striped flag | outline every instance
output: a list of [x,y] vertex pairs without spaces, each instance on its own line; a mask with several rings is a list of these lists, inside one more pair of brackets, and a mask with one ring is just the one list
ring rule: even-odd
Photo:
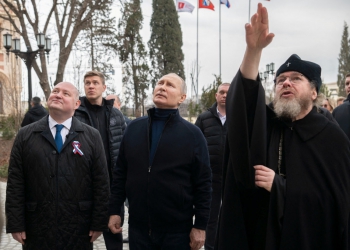
[[205,8],[210,9],[214,11],[215,11],[214,9],[214,5],[212,4],[210,0],[197,0],[199,1],[198,8]]
[[190,3],[184,0],[176,0],[177,6],[177,12],[188,12],[192,13],[192,11],[193,11],[195,7]]
[[[230,4],[228,0],[220,0],[220,3],[226,5],[227,8],[230,8]],[[270,0],[268,0],[268,1],[269,1]]]

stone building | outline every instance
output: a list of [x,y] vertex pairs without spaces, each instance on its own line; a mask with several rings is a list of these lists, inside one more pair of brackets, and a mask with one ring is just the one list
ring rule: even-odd
[[[13,53],[9,53],[8,56],[4,47],[3,35],[7,33],[12,34],[12,38],[19,38],[19,35],[15,31],[13,27],[9,21],[5,20],[0,17],[0,58],[0,116],[15,115],[22,113],[21,96],[22,88],[22,71],[21,67],[22,63],[20,58],[16,58],[16,55]],[[6,15],[3,9],[0,8],[0,15]]]

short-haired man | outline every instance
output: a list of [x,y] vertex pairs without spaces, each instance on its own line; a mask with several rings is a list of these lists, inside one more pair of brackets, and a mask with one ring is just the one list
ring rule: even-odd
[[11,152],[6,198],[7,233],[12,233],[13,238],[22,244],[24,249],[92,249],[92,243],[103,231],[107,229],[109,188],[108,174],[104,152],[101,146],[102,140],[97,130],[80,122],[72,116],[80,104],[78,91],[73,84],[66,82],[61,82],[54,87],[48,100],[49,115],[34,123],[24,127],[18,133]]
[[339,96],[336,101],[337,106],[341,106],[340,105],[344,103],[342,102],[344,102],[346,98],[342,96]]
[[339,106],[334,109],[332,114],[335,119],[338,123],[341,128],[345,133],[348,137],[350,140],[350,101],[349,103],[350,97],[350,73],[348,73],[345,78],[345,90],[347,94],[347,98],[343,103],[343,104]]
[[212,172],[212,199],[210,211],[210,217],[206,231],[205,250],[214,250],[219,211],[221,203],[222,170],[224,150],[226,139],[226,98],[230,83],[224,83],[218,86],[217,93],[215,94],[216,102],[206,111],[199,115],[195,123],[201,130],[206,139],[210,157],[210,164]]
[[[128,126],[122,142],[116,166],[112,185],[109,211],[110,215],[109,228],[115,233],[121,231],[120,208],[127,196],[129,202],[129,243],[130,249],[148,250],[159,249],[175,250],[198,249],[203,246],[205,239],[205,231],[209,215],[211,196],[211,173],[208,152],[204,136],[196,126],[183,119],[179,114],[178,107],[186,99],[186,83],[177,75],[173,73],[163,76],[156,85],[153,94],[153,101],[156,107],[148,110],[148,117],[142,117],[132,121]],[[193,215],[196,217],[193,225]]]
[[23,127],[39,120],[48,114],[47,110],[41,105],[41,99],[38,97],[33,97],[31,101],[31,108],[27,111],[21,124],[21,127]]
[[[121,110],[121,102],[119,96],[112,94],[106,96],[106,100],[114,100],[114,102],[113,106],[119,110]],[[125,123],[128,125],[131,121],[127,116],[123,115],[124,117]]]
[[350,142],[338,125],[317,111],[315,104],[318,92],[322,83],[320,66],[314,63],[302,60],[296,55],[292,55],[277,69],[275,81],[275,98],[271,105],[265,105],[265,93],[259,78],[259,64],[262,51],[272,40],[274,36],[269,30],[267,10],[259,2],[257,13],[252,16],[250,24],[246,24],[246,52],[239,70],[231,85],[227,98],[227,146],[225,150],[224,181],[223,198],[217,237],[217,249],[223,250],[235,248],[240,249],[348,249],[350,201]]
[[[126,126],[122,113],[117,109],[113,108],[113,100],[107,100],[102,97],[103,92],[106,90],[105,77],[102,72],[94,71],[88,71],[84,77],[84,83],[85,97],[80,97],[81,104],[75,112],[75,117],[81,121],[97,129],[100,133],[103,142],[110,180],[112,183],[112,170],[116,162],[122,137]],[[109,231],[103,233],[105,243],[107,250],[122,250],[123,245],[122,238],[122,234],[113,234]]]

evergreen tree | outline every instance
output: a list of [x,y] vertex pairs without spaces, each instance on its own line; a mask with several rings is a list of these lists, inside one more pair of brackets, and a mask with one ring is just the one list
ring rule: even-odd
[[328,88],[327,85],[323,84],[322,84],[320,88],[319,93],[322,93],[326,98],[327,96],[327,98],[331,96],[331,93]]
[[337,84],[339,88],[338,93],[339,96],[346,96],[345,87],[345,75],[350,72],[350,45],[348,29],[348,25],[344,22],[344,28],[341,43],[341,47],[339,56],[338,61],[339,61],[338,72],[338,77]]
[[150,23],[151,29],[151,36],[148,43],[150,50],[150,55],[152,66],[151,75],[152,73],[152,86],[154,86],[161,76],[170,73],[176,73],[185,80],[184,68],[183,64],[184,56],[181,48],[183,44],[182,39],[182,33],[178,17],[179,19],[173,0],[153,0],[153,12]]
[[108,53],[108,49],[116,43],[116,39],[115,35],[116,31],[115,24],[115,18],[111,16],[111,7],[114,0],[106,0],[100,3],[91,17],[89,25],[84,29],[82,33],[78,38],[75,44],[75,48],[79,51],[84,53],[88,55],[89,59],[89,64],[92,70],[96,70],[101,72],[105,74],[107,82],[111,73],[113,74],[113,67],[112,62],[115,56],[115,55]]
[[200,106],[199,104],[195,104],[197,103],[191,99],[190,99],[187,110],[188,110],[188,119],[190,122],[194,122],[192,121],[193,119],[191,118],[196,118],[201,112]]
[[123,83],[126,88],[126,103],[129,99],[133,99],[135,107],[135,117],[140,117],[141,113],[140,107],[144,107],[144,103],[147,97],[146,92],[149,86],[149,81],[148,77],[149,73],[149,68],[147,62],[147,52],[143,43],[140,31],[142,28],[143,18],[141,8],[141,0],[132,0],[128,2],[124,2],[122,10],[122,17],[118,25],[119,33],[118,31],[117,38],[118,42],[115,48],[123,65]]
[[215,79],[213,83],[211,84],[206,88],[203,87],[202,89],[201,102],[203,109],[204,110],[205,110],[211,107],[216,101],[215,95],[217,92],[219,85],[223,84],[222,83],[221,76],[216,75],[214,74]]

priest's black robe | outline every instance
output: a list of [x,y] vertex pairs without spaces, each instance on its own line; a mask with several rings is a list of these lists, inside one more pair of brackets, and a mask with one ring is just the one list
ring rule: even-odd
[[[270,106],[265,105],[265,93],[259,80],[255,81],[244,79],[239,71],[230,86],[226,102],[227,130],[228,128],[223,177],[223,197],[220,215],[216,246],[217,250],[236,249],[240,250],[263,249],[269,250],[280,249],[312,250],[317,249],[349,249],[349,230],[348,226],[350,207],[350,141],[336,123],[330,121],[315,108],[302,119],[293,122],[279,120]],[[274,170],[276,173],[271,192],[255,186],[255,174],[254,165],[264,165]],[[281,171],[278,170],[279,144],[283,133]],[[286,178],[282,177],[279,172],[285,174]]]

